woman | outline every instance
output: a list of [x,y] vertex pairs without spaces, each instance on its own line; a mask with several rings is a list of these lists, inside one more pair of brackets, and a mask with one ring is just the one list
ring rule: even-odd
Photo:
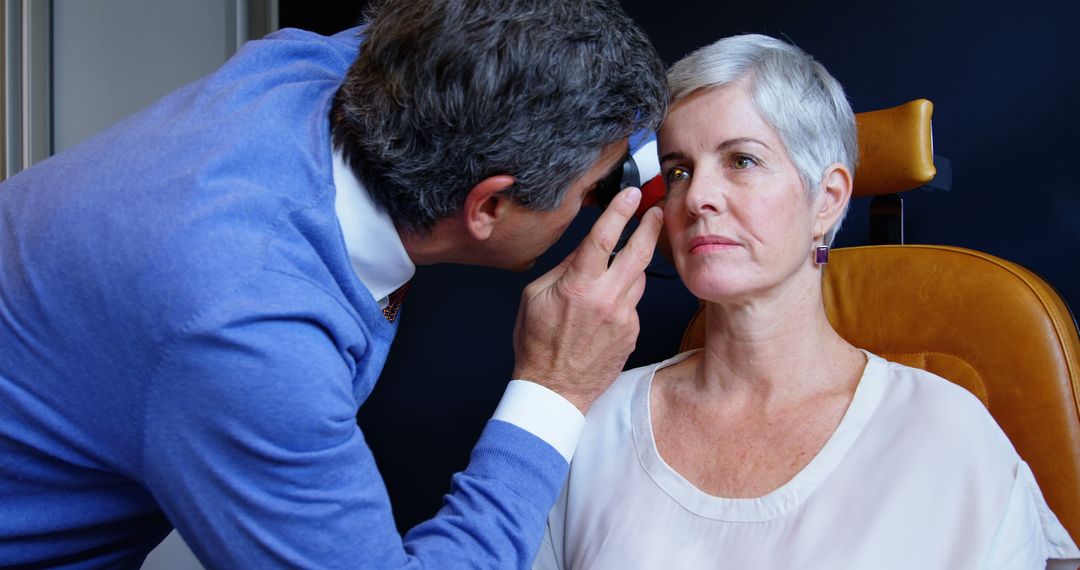
[[750,35],[724,39],[685,58],[669,71],[673,106],[658,135],[661,168],[666,181],[665,226],[678,272],[691,292],[706,302],[706,347],[622,375],[593,406],[563,494],[549,518],[549,530],[535,568],[897,568],[1043,568],[1048,559],[1080,558],[1075,544],[1047,506],[1030,471],[980,402],[968,392],[931,373],[888,362],[849,344],[832,329],[824,314],[817,251],[830,244],[848,205],[857,153],[854,117],[839,84],[814,60],[797,48],[769,37]]

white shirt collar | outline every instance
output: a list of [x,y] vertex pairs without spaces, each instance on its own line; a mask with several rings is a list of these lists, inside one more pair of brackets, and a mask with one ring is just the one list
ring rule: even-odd
[[333,179],[336,187],[335,208],[342,231],[349,259],[356,274],[382,308],[386,305],[387,296],[411,279],[415,271],[415,266],[409,257],[390,217],[375,204],[370,195],[346,164],[341,153],[335,149],[332,164]]

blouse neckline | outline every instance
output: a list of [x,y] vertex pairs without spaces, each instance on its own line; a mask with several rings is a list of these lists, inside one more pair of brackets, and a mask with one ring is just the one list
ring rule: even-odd
[[639,379],[631,400],[632,430],[635,446],[641,465],[657,486],[684,508],[697,515],[708,519],[735,522],[763,522],[777,518],[799,507],[833,472],[869,421],[881,398],[885,387],[885,360],[865,351],[867,362],[849,406],[836,429],[813,459],[786,483],[761,497],[751,498],[730,498],[711,495],[699,489],[671,467],[660,455],[656,445],[652,426],[650,396],[652,383],[657,370],[677,363],[699,351],[695,350],[681,354],[656,364]]

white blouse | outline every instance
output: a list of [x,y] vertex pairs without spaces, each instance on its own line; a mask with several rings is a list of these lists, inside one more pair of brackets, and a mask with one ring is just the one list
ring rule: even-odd
[[753,569],[886,569],[1045,568],[1047,559],[1072,559],[1066,569],[1080,564],[1080,551],[1045,502],[1031,472],[982,404],[966,390],[930,373],[890,362],[867,352],[867,364],[850,405],[835,432],[809,464],[784,485],[762,497],[733,499],[709,495],[695,487],[667,464],[658,453],[652,430],[649,391],[656,370],[689,357],[689,352],[657,364],[624,372],[591,408],[564,492],[549,516],[548,531],[533,569],[687,569],[710,568]]

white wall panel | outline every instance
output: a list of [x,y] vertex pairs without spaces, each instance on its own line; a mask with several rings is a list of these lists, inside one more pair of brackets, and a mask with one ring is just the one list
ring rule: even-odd
[[53,0],[53,149],[59,152],[152,103],[169,92],[218,68],[236,49],[236,0]]

